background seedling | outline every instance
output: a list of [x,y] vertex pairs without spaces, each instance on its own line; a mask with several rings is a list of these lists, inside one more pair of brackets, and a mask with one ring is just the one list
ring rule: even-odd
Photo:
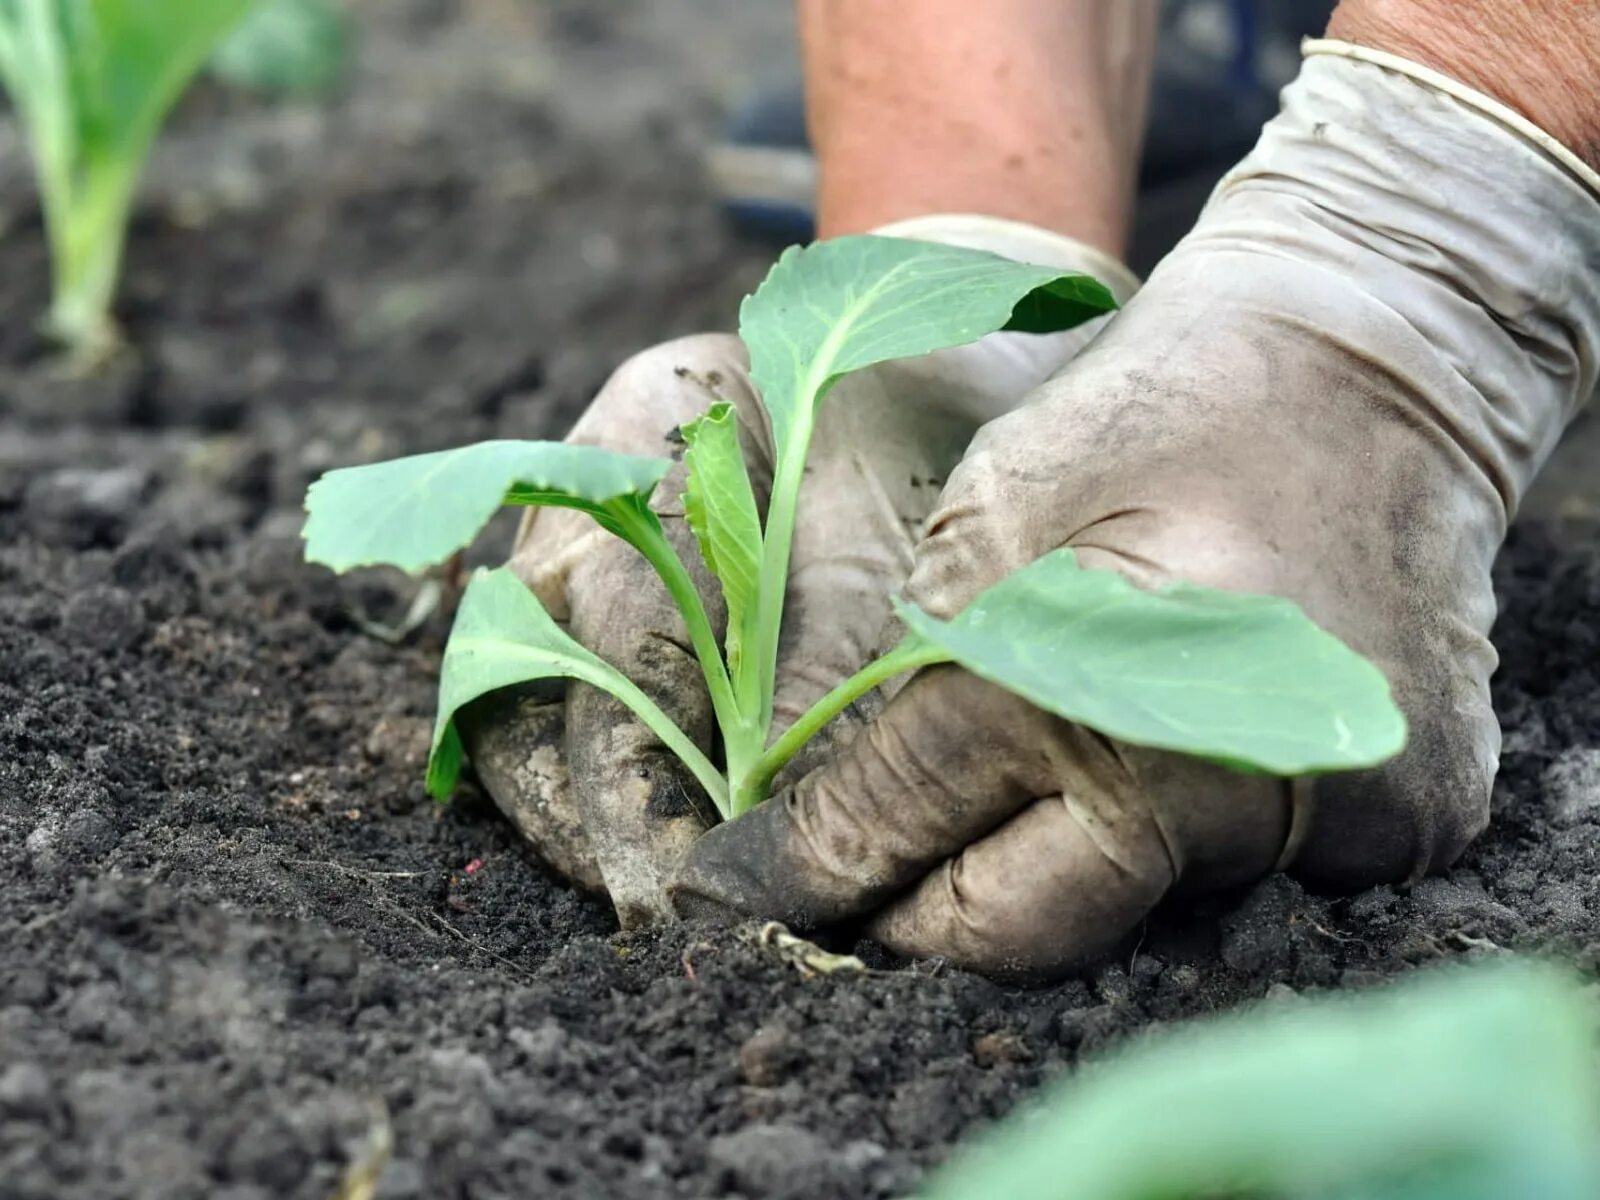
[[498,441],[328,473],[307,494],[306,557],[339,570],[384,563],[414,571],[439,562],[472,540],[500,504],[578,508],[640,551],[655,568],[686,622],[722,735],[723,759],[717,764],[629,681],[566,634],[510,570],[479,571],[467,588],[445,656],[428,784],[436,797],[450,794],[463,754],[452,720],[462,706],[491,690],[542,677],[575,677],[619,697],[685,763],[726,818],[759,804],[782,765],[852,700],[897,674],[938,663],[954,662],[1052,712],[1122,740],[1192,754],[1240,769],[1292,775],[1369,766],[1399,752],[1406,728],[1380,672],[1284,600],[1184,585],[1144,592],[1112,573],[1082,568],[1068,549],[1049,554],[997,584],[948,622],[901,602],[906,635],[897,647],[833,689],[786,731],[774,731],[772,709],[780,627],[805,461],[820,407],[840,377],[869,365],[963,344],[1000,330],[1040,333],[1069,328],[1115,307],[1109,291],[1090,278],[964,249],[882,237],[849,237],[786,252],[740,312],[740,332],[771,428],[776,463],[765,520],[757,510],[730,405],[718,403],[683,429],[688,477],[683,505],[702,555],[720,584],[729,617],[721,645],[699,594],[648,502],[672,462],[565,444]]
[[1256,1010],[1158,1036],[1061,1084],[989,1133],[918,1192],[926,1200],[979,1200],[1025,1196],[1037,1200],[1187,1200],[1200,1197],[1298,1197],[1337,1200],[1580,1200],[1600,1194],[1600,1097],[1592,1072],[1592,1013],[1575,981],[1546,966],[1501,963],[1422,978],[1380,993],[1295,1002],[1270,1014]]
[[30,142],[51,250],[53,296],[46,329],[82,359],[92,359],[116,343],[116,331],[110,313],[134,191],[148,153],[168,111],[223,35],[251,6],[245,0],[0,0],[0,82],[8,93]]
[[332,88],[342,74],[349,51],[350,33],[343,14],[333,0],[257,0],[250,12],[227,34],[210,59],[210,73],[233,87],[289,96],[315,96]]

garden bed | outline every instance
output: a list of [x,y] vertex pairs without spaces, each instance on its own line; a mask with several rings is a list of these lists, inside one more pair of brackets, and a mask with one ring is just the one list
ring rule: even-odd
[[731,323],[734,301],[760,277],[771,252],[737,242],[718,219],[695,157],[724,100],[783,54],[781,17],[743,3],[534,4],[395,0],[363,7],[362,56],[344,94],[324,110],[270,106],[204,88],[189,99],[158,155],[132,241],[123,308],[139,351],[91,382],[60,377],[29,330],[47,290],[42,237],[14,140],[0,132],[0,854],[0,1198],[323,1197],[390,1132],[381,1197],[889,1196],[903,1194],[952,1144],[1079,1058],[1156,1024],[1311,988],[1358,987],[1427,962],[1515,948],[1559,947],[1591,967],[1600,951],[1600,523],[1589,440],[1533,506],[1500,562],[1495,699],[1507,731],[1493,824],[1456,870],[1413,890],[1315,898],[1286,879],[1156,916],[1109,963],[1051,990],[1012,991],[934,964],[894,965],[862,947],[875,972],[808,980],[735,932],[698,927],[619,936],[607,908],[550,879],[481,796],[438,810],[421,788],[443,618],[397,647],[361,633],[352,614],[395,621],[411,599],[406,580],[381,574],[343,581],[300,563],[300,498],[324,468],[495,436],[558,436],[618,359],[668,335]]

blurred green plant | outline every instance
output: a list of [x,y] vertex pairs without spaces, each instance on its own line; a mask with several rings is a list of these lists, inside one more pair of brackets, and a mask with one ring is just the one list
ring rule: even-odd
[[253,91],[294,96],[314,96],[330,90],[342,74],[348,55],[350,40],[348,24],[339,6],[331,0],[258,0],[246,17],[225,37],[211,58],[210,71],[216,78],[232,86]]
[[1299,1002],[1273,1012],[1251,1011],[1154,1037],[1067,1081],[981,1138],[927,1185],[923,1200],[1194,1200],[1234,1197],[1336,1200],[1587,1200],[1600,1196],[1600,1092],[1595,1073],[1594,1014],[1571,979],[1549,967],[1526,963],[1446,970],[1373,994]]
[[0,76],[31,147],[51,250],[54,295],[46,327],[81,359],[95,359],[116,343],[116,329],[110,313],[134,191],[148,153],[167,113],[221,38],[248,9],[248,0],[0,0]]

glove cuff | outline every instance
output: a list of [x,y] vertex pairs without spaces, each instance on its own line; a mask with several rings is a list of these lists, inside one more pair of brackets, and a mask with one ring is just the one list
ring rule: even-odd
[[985,251],[1020,262],[1075,271],[1095,277],[1113,293],[1119,304],[1126,303],[1138,289],[1139,278],[1117,258],[1084,242],[1028,223],[982,214],[953,213],[918,216],[897,221],[871,230],[875,235],[913,239]]
[[1596,198],[1600,201],[1600,174],[1564,144],[1535,123],[1505,104],[1438,71],[1398,55],[1342,40],[1306,38],[1301,43],[1302,58],[1324,55],[1364,62],[1410,78],[1482,113],[1523,138],[1568,172]]
[[1273,303],[1306,327],[1401,384],[1415,406],[1412,418],[1447,435],[1499,494],[1509,515],[1600,376],[1600,211],[1586,173],[1575,171],[1572,153],[1499,104],[1413,63],[1344,43],[1313,44],[1299,76],[1284,92],[1282,110],[1264,129],[1256,148],[1220,182],[1195,229],[1154,273],[1167,281],[1196,269],[1225,280],[1231,271],[1273,275],[1276,263],[1297,263],[1305,278]]

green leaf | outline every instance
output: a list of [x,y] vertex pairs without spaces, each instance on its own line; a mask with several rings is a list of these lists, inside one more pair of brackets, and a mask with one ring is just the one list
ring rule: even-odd
[[455,713],[471,701],[498,688],[545,678],[585,678],[608,681],[615,671],[561,629],[525,585],[508,569],[475,572],[462,599],[443,660],[432,751],[428,771],[428,791],[442,800],[453,790],[462,758],[461,747],[452,724]]
[[745,299],[740,310],[740,334],[750,352],[751,372],[770,417],[780,461],[789,443],[809,430],[814,408],[839,376],[879,362],[918,355],[970,342],[1003,328],[1034,333],[1067,329],[1117,307],[1106,287],[1084,275],[1010,261],[981,251],[889,237],[853,235],[786,250],[755,293]]
[[587,512],[611,532],[635,542],[638,523],[656,529],[657,522],[646,506],[651,493],[672,464],[670,460],[631,456],[594,447],[551,442],[502,440],[327,472],[307,493],[306,558],[341,571],[364,565],[387,564],[414,571],[442,561],[471,542],[501,504],[565,506]]
[[229,85],[257,91],[295,95],[311,95],[328,90],[338,79],[348,52],[348,32],[341,11],[329,0],[259,0],[249,14],[224,40],[211,58],[211,72]]
[[211,50],[251,7],[251,0],[107,0],[0,0],[0,72],[19,109],[31,113],[41,106],[60,106],[63,121],[54,134],[77,159],[118,155],[130,145],[144,143]]
[[1591,1013],[1573,981],[1543,966],[1498,964],[1435,974],[1379,993],[1295,1002],[1277,1011],[1253,1011],[1155,1036],[1062,1084],[979,1140],[919,1193],[926,1200],[1189,1200],[1204,1196],[1290,1196],[1311,1200],[1581,1200],[1600,1195],[1600,1102],[1592,1070]]
[[637,457],[590,446],[543,442],[497,441],[329,472],[309,488],[306,500],[308,516],[303,532],[307,559],[341,571],[367,565],[392,565],[412,572],[443,561],[471,542],[501,504],[562,506],[586,512],[604,529],[634,545],[655,568],[685,621],[720,721],[733,719],[734,703],[720,651],[694,583],[649,506],[650,495],[673,464],[667,459]]
[[496,689],[545,678],[574,678],[606,691],[620,699],[690,768],[722,811],[727,809],[726,783],[703,754],[649,698],[616,670],[563,631],[524,584],[508,568],[476,571],[463,597],[445,652],[427,784],[430,794],[445,800],[454,788],[462,760],[462,747],[454,726],[454,716],[464,705]]
[[738,691],[764,698],[760,724],[769,727],[793,533],[804,466],[818,407],[833,384],[844,374],[884,361],[923,354],[967,343],[1002,329],[1036,333],[1069,328],[1117,307],[1110,290],[1085,275],[1015,262],[979,251],[899,238],[862,236],[839,238],[785,251],[758,289],[740,307],[740,333],[750,354],[750,371],[771,421],[776,458],[764,534],[757,613],[745,658],[755,677]]
[[737,418],[732,404],[720,401],[703,416],[680,428],[687,446],[685,460],[688,470],[684,500],[686,516],[708,567],[720,580],[727,609],[727,646],[729,670],[737,674],[747,623],[754,614],[762,543],[760,519],[739,439]]
[[1082,569],[1069,549],[1044,556],[985,591],[949,623],[908,604],[896,605],[909,630],[941,648],[965,668],[1067,719],[1128,742],[1187,753],[1240,769],[1291,775],[1372,766],[1400,752],[1407,728],[1379,669],[1314,624],[1290,600],[1228,592],[1180,583],[1155,591],[1142,590],[1111,571]]

